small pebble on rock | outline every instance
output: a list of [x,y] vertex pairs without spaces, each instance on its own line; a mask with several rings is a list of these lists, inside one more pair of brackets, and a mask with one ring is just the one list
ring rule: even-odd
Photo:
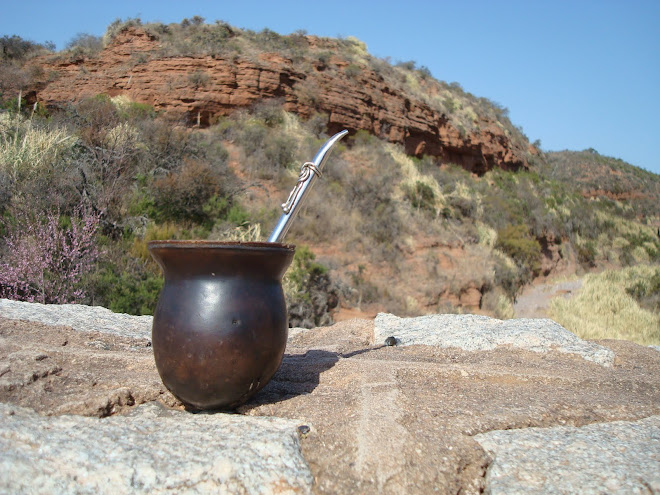
[[396,338],[392,336],[385,338],[385,345],[390,346],[396,346],[397,342]]

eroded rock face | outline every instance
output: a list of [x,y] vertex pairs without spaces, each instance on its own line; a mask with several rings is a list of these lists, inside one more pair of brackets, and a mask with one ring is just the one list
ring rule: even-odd
[[49,325],[1,318],[0,323],[0,402],[7,402],[31,408],[46,414],[74,414],[103,417],[127,411],[137,405],[147,402],[158,401],[170,407],[181,407],[179,403],[164,387],[157,372],[149,340],[141,338],[120,337],[103,331],[94,331],[91,325],[84,331],[75,330],[70,327]]
[[[292,61],[274,53],[263,53],[256,59],[240,56],[158,56],[159,43],[141,28],[131,28],[119,34],[98,58],[50,61],[46,58],[38,58],[35,62],[48,77],[30,97],[48,105],[58,105],[98,94],[125,95],[136,101],[153,105],[155,109],[185,117],[190,125],[207,125],[216,117],[253,104],[260,100],[278,98],[283,100],[285,109],[305,117],[317,112],[328,114],[328,126],[331,133],[344,128],[354,132],[363,129],[389,141],[403,144],[408,154],[436,156],[480,174],[495,167],[512,170],[527,168],[527,149],[513,142],[496,122],[481,118],[476,132],[460,132],[445,115],[438,113],[422,101],[405,95],[388,86],[383,77],[364,66],[358,75],[350,77],[340,70],[330,74],[323,64],[316,64],[311,71],[304,72]],[[336,59],[338,67],[348,62]],[[317,40],[309,36],[308,43],[313,44]]]
[[[329,327],[291,330],[283,364],[270,383],[231,418],[238,426],[245,419],[245,435],[234,444],[260,453],[260,440],[250,436],[250,419],[282,418],[289,421],[274,442],[295,445],[292,429],[297,427],[300,448],[313,480],[313,493],[477,493],[494,489],[499,455],[509,455],[500,447],[484,443],[484,436],[494,439],[499,430],[512,430],[522,435],[531,428],[575,427],[564,431],[578,441],[590,442],[588,426],[618,422],[618,428],[644,421],[644,435],[612,435],[616,447],[636,451],[649,452],[658,432],[657,420],[644,420],[660,414],[660,352],[622,340],[591,343],[614,354],[612,366],[605,366],[574,353],[558,352],[552,335],[562,334],[529,324],[536,320],[511,320],[512,328],[524,329],[526,325],[540,334],[535,346],[545,347],[545,353],[523,348],[496,339],[495,345],[467,350],[458,345],[448,348],[434,343],[385,346],[371,320],[351,320]],[[156,440],[161,411],[172,415],[166,428],[176,433],[179,420],[187,438],[207,429],[224,414],[197,415],[186,412],[160,383],[150,349],[143,338],[121,336],[93,329],[92,320],[85,330],[0,318],[0,401],[4,409],[25,406],[49,418],[16,409],[16,415],[33,423],[25,431],[45,431],[46,425],[73,424],[85,425],[79,440],[51,442],[44,433],[31,441],[45,451],[93,444],[92,438],[106,438],[111,452],[124,453],[123,432],[130,436],[137,451],[144,451],[143,442]],[[78,473],[74,487],[81,492],[102,476],[106,465],[97,462],[71,463],[61,467],[55,460],[42,469],[68,470],[56,476],[69,482]],[[276,481],[276,474],[301,461],[289,450],[262,451],[263,472],[247,474],[246,486],[260,486],[257,476]],[[186,456],[183,449],[175,455],[182,470],[175,475],[208,481],[210,456]],[[499,457],[520,479],[537,479],[536,464],[514,458]],[[146,457],[129,464],[136,479],[147,486],[150,471],[162,460]],[[465,326],[464,315],[444,315],[444,321],[427,330],[440,335]],[[580,466],[584,459],[580,449],[568,448],[558,459],[564,466]],[[2,482],[23,461],[0,456]],[[660,482],[659,469],[642,472],[642,482],[654,488]],[[288,484],[304,494],[306,476],[301,466],[302,478],[283,476]],[[25,476],[33,483],[12,491],[18,493],[36,492],[37,476]],[[400,329],[413,329],[416,323],[410,319],[396,319]],[[599,486],[600,491],[615,493],[623,483]],[[80,305],[78,323],[95,312]],[[9,438],[11,429],[0,420],[0,438]],[[163,493],[177,493],[181,485],[163,485]],[[99,414],[98,403],[108,404],[108,396],[113,406]],[[89,418],[62,419],[62,414],[85,415]],[[540,444],[536,450],[552,455],[552,448]],[[475,332],[489,323],[477,320]],[[467,331],[465,342],[475,340]]]

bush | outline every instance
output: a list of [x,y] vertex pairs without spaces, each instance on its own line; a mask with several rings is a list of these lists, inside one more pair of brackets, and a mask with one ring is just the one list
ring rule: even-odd
[[73,54],[78,55],[90,56],[98,54],[103,48],[103,39],[101,37],[86,33],[79,33],[67,43],[66,48],[67,50],[71,50]]
[[61,156],[75,144],[75,138],[66,132],[65,128],[57,127],[51,128],[41,125],[33,119],[27,119],[18,114],[0,113],[0,170],[9,176],[15,182],[26,180],[38,175],[44,175],[49,173],[51,168],[56,165]]
[[209,220],[209,209],[205,210],[205,206],[213,196],[217,197],[222,195],[222,179],[208,164],[195,160],[187,160],[180,169],[162,178],[157,179],[152,186],[153,202],[152,214],[156,220],[191,220],[199,223]]
[[502,319],[509,319],[515,317],[515,312],[513,307],[512,300],[501,288],[497,288],[491,291],[487,291],[484,295],[482,301],[482,309],[489,311],[497,318]]
[[660,312],[660,269],[656,269],[650,278],[636,281],[635,283],[627,287],[625,291],[639,303],[641,307],[656,312]]
[[198,70],[194,71],[196,72],[191,73],[188,77],[190,83],[197,89],[207,86],[211,79],[209,75],[205,72]]
[[435,195],[432,188],[427,184],[421,181],[417,181],[413,187],[409,186],[404,189],[405,196],[410,202],[413,207],[419,209],[427,210],[431,212],[435,212]]
[[624,235],[630,244],[630,250],[640,247],[644,249],[648,255],[650,261],[656,261],[660,260],[660,243],[656,237],[652,236],[646,232],[642,231],[635,233],[631,233]]
[[286,275],[287,282],[284,283],[290,290],[290,294],[294,297],[309,298],[309,286],[311,281],[315,278],[328,272],[326,267],[314,261],[316,257],[309,247],[304,245],[301,245],[297,247],[292,264]]
[[330,280],[326,267],[314,261],[316,257],[307,246],[299,245],[296,251],[292,265],[284,278],[283,285],[286,296],[289,315],[289,324],[293,326],[303,326],[309,328],[316,326],[331,324],[332,319],[328,311],[337,306],[338,302],[337,292]]
[[253,117],[242,118],[232,127],[231,132],[236,136],[234,140],[242,149],[242,161],[245,166],[256,178],[280,180],[287,168],[299,162],[297,157],[299,137],[287,129],[284,124],[284,114],[273,105],[262,104],[256,107]]
[[595,261],[597,252],[596,251],[596,247],[594,241],[587,241],[583,243],[576,243],[577,258],[580,263],[589,267],[595,267],[596,265]]
[[500,287],[511,300],[515,301],[519,292],[525,281],[522,275],[522,269],[517,266],[515,262],[499,251],[495,251],[494,275],[493,286]]
[[345,73],[348,78],[354,79],[361,74],[362,70],[357,64],[349,64],[344,70]]
[[100,304],[115,312],[136,315],[153,315],[156,307],[158,298],[164,284],[163,276],[155,275],[149,272],[144,272],[136,274],[126,271],[118,273],[116,268],[106,265],[94,275],[94,283],[96,299],[94,303]]
[[83,277],[92,270],[98,257],[98,251],[95,238],[99,223],[99,216],[84,210],[79,210],[79,216],[70,219],[67,226],[61,226],[58,215],[48,214],[45,218],[37,219],[21,216],[15,225],[4,225],[8,231],[5,237],[5,261],[0,264],[0,294],[6,298],[22,301],[59,304],[81,302],[85,297],[85,290],[81,284]]
[[9,36],[5,35],[0,40],[0,61],[19,60],[23,60],[31,56],[54,50],[54,45],[49,42],[43,45],[27,40],[25,40],[16,35]]
[[498,231],[498,237],[496,247],[512,258],[523,271],[523,279],[526,283],[539,274],[541,266],[540,261],[542,250],[540,243],[529,234],[528,228],[524,225],[510,225]]

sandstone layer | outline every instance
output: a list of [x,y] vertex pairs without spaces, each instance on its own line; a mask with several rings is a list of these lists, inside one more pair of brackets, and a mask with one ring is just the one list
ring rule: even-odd
[[[416,344],[412,335],[401,339],[405,345],[385,345],[381,338],[388,333],[404,337],[420,323],[389,317],[388,326],[368,320],[352,320],[310,330],[292,328],[283,364],[271,382],[230,420],[245,421],[245,435],[234,451],[214,448],[208,456],[196,456],[195,432],[223,422],[224,413],[198,415],[187,412],[159,381],[148,339],[119,335],[93,327],[99,315],[82,305],[75,320],[78,329],[17,319],[20,313],[0,319],[0,401],[5,415],[13,410],[17,420],[0,422],[0,438],[7,442],[17,441],[27,454],[65,449],[67,444],[44,435],[29,439],[30,431],[58,429],[61,421],[80,430],[68,444],[71,449],[94,444],[89,438],[107,438],[107,443],[119,442],[113,462],[117,486],[130,486],[130,475],[147,487],[155,479],[148,475],[166,460],[169,440],[149,434],[162,424],[175,431],[179,420],[192,454],[176,458],[183,470],[175,476],[200,480],[189,492],[205,493],[204,488],[226,487],[209,466],[221,466],[221,473],[238,473],[253,460],[241,460],[242,449],[260,453],[265,470],[244,481],[248,494],[274,482],[282,493],[463,493],[498,492],[542,493],[550,491],[628,493],[659,485],[660,455],[657,448],[659,404],[660,352],[625,341],[586,342],[586,348],[613,352],[612,362],[594,362],[578,352],[559,352],[555,347],[566,337],[553,326],[533,320],[509,320],[506,325],[515,336],[530,328],[542,334],[531,350],[508,344],[500,331],[493,348],[466,350],[464,345],[442,346],[442,334],[466,327],[458,315],[442,315],[442,324],[435,325],[436,343]],[[38,491],[38,478],[20,461],[6,453],[0,456],[2,485],[15,494]],[[67,464],[72,476],[55,469],[56,458],[45,465],[81,493],[91,488],[107,465],[95,462]],[[282,418],[282,438],[256,439],[250,425],[281,425],[273,418]],[[555,462],[567,470],[562,479],[576,479],[572,485],[559,485],[541,471]],[[551,447],[557,438],[564,439],[561,450]],[[605,470],[607,475],[589,475],[589,469]],[[501,490],[501,480],[518,483]],[[174,489],[163,485],[162,493],[181,493]],[[24,314],[29,316],[32,305],[23,303]],[[132,442],[122,443],[123,432],[127,432]],[[571,469],[585,472],[580,478]],[[587,462],[596,456],[601,463]],[[88,317],[89,326],[80,325]]]
[[[36,72],[48,75],[28,97],[29,102],[39,101],[49,106],[58,106],[87,97],[103,94],[113,96],[124,95],[135,101],[152,105],[155,109],[185,118],[189,125],[206,126],[218,117],[263,100],[281,99],[285,109],[305,117],[318,113],[327,114],[330,133],[346,128],[353,133],[359,130],[365,130],[390,141],[403,144],[408,154],[435,156],[481,174],[494,167],[515,170],[528,167],[526,147],[513,141],[498,122],[480,116],[474,131],[459,130],[448,116],[432,108],[422,100],[402,93],[389,85],[382,76],[366,66],[361,66],[358,74],[348,76],[344,70],[349,63],[335,56],[329,61],[340,69],[328,72],[326,63],[315,60],[306,71],[297,63],[276,53],[262,53],[256,57],[237,54],[205,56],[174,56],[161,54],[159,41],[141,28],[131,28],[122,32],[96,57],[52,57],[35,59]],[[310,47],[319,42],[318,38],[304,37]]]

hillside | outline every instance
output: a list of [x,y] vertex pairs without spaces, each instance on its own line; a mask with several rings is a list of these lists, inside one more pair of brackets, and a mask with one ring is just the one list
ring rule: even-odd
[[660,227],[660,175],[642,169],[618,159],[601,155],[595,150],[591,149],[583,151],[567,151],[551,152],[546,155],[548,166],[548,172],[551,177],[565,183],[572,183],[588,198],[607,198],[619,201],[633,210],[637,218],[648,219]]
[[[474,312],[504,317],[512,316],[511,304],[523,286],[540,277],[660,261],[660,240],[656,237],[658,185],[632,166],[615,169],[633,195],[600,194],[606,186],[591,188],[603,170],[579,168],[561,154],[541,154],[509,120],[503,108],[436,79],[412,62],[394,65],[370,56],[362,42],[240,30],[226,25],[187,21],[169,26],[131,22],[111,25],[103,42],[79,44],[57,54],[36,50],[24,56],[5,56],[0,68],[0,88],[6,109],[0,115],[0,208],[4,215],[4,248],[0,271],[1,295],[45,302],[76,300],[136,314],[152,312],[163,279],[145,249],[148,240],[173,238],[252,239],[265,238],[280,214],[279,206],[295,182],[299,168],[336,129],[347,128],[351,135],[333,154],[324,174],[286,240],[299,246],[286,283],[291,324],[311,327],[349,316],[386,311],[406,316],[438,312]],[[34,241],[57,233],[61,246],[81,245],[76,253]],[[16,267],[36,267],[25,278]],[[63,275],[61,265],[77,268]],[[76,283],[57,282],[64,275]],[[51,212],[44,225],[43,212]],[[49,292],[38,284],[48,282]]]

